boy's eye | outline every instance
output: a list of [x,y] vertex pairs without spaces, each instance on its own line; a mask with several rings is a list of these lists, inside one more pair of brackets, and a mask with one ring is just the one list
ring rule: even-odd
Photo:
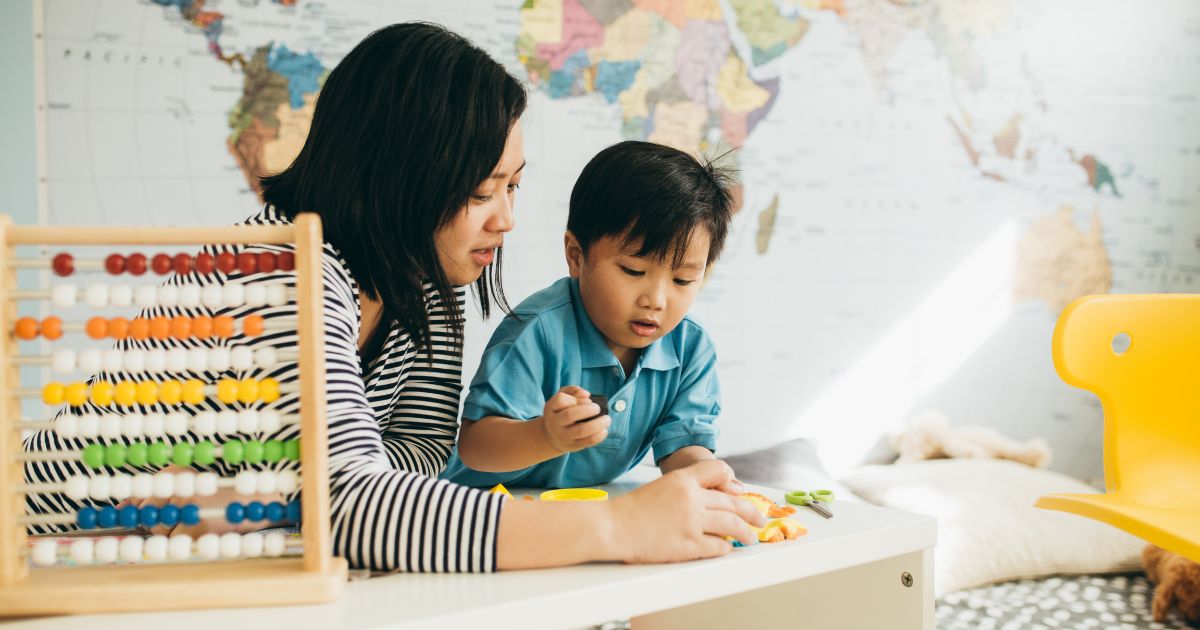
[[682,286],[686,286],[691,284],[695,281],[681,278],[675,278],[674,281],[676,285]]
[[639,277],[643,276],[646,272],[632,269],[624,266],[620,266],[623,272],[631,276],[635,277]]

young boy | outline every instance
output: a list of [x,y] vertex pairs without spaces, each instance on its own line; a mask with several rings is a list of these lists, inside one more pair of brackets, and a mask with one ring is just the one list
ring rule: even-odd
[[[569,275],[523,301],[498,327],[488,344],[464,405],[463,420],[456,451],[442,477],[471,486],[509,485],[554,488],[587,486],[607,483],[636,465],[651,448],[663,473],[714,457],[717,429],[712,425],[720,411],[715,350],[705,331],[687,315],[709,267],[722,249],[732,212],[729,175],[678,150],[652,143],[628,141],[604,149],[584,169],[571,194],[565,246]],[[607,395],[607,416],[589,396]]]

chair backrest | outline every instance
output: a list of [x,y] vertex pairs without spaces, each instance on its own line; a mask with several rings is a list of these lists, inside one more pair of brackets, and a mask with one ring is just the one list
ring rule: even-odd
[[1104,410],[1104,465],[1106,486],[1110,493],[1137,493],[1140,503],[1161,507],[1181,506],[1180,501],[1200,502],[1200,295],[1108,295],[1083,297],[1069,305],[1059,318],[1053,338],[1053,357],[1058,374],[1069,384],[1097,393]]

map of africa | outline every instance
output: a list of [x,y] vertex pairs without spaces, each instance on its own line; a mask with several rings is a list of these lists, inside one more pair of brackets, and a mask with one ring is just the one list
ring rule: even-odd
[[[1089,479],[1100,475],[1100,408],[1094,397],[1059,382],[1049,356],[1049,338],[1059,311],[1076,296],[1102,292],[1195,291],[1200,272],[1200,195],[1194,177],[1200,162],[1200,119],[1195,109],[1200,73],[1200,7],[1182,1],[1151,11],[1116,2],[1006,0],[538,0],[491,3],[269,0],[134,0],[88,4],[43,0],[44,173],[42,218],[49,224],[217,224],[231,222],[257,210],[257,176],[285,168],[303,143],[322,82],[341,57],[374,28],[417,18],[446,24],[486,49],[529,85],[532,103],[524,120],[528,166],[518,202],[518,228],[508,239],[505,259],[508,294],[519,299],[565,273],[559,248],[570,189],[582,165],[598,150],[621,139],[648,139],[714,158],[739,172],[738,208],[729,242],[694,310],[718,344],[723,390],[722,451],[745,451],[793,437],[817,438],[823,459],[836,473],[876,449],[878,437],[925,409],[939,409],[955,423],[992,425],[1019,439],[1045,435],[1055,449],[1055,468]],[[467,337],[470,366],[495,322],[473,322]]]

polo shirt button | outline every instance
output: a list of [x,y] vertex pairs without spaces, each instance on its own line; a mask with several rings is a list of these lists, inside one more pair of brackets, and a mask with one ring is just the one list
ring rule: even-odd
[[622,412],[626,410],[627,405],[624,400],[619,400],[614,403],[613,408],[618,412]]
[[613,367],[612,371],[614,375],[619,377],[623,374],[621,368],[617,367]]

